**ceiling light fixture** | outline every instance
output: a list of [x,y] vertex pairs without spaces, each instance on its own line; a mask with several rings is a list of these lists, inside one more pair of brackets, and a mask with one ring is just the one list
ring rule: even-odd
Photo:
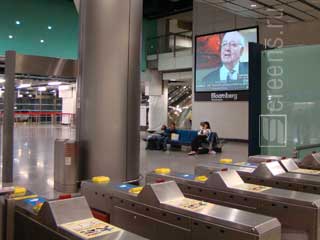
[[44,40],[42,39],[41,38],[40,43],[44,43]]
[[8,37],[9,39],[13,39],[13,35],[9,35]]
[[52,26],[49,25],[47,28],[49,29],[47,30],[52,30]]
[[258,5],[254,4],[249,5],[253,8],[258,7],[256,6]]
[[20,84],[18,87],[19,89],[23,88],[27,88],[31,87],[31,84]]
[[61,82],[56,81],[54,82],[49,82],[48,85],[51,86],[58,86],[62,84]]
[[68,85],[61,85],[63,86],[59,86],[59,91],[68,90],[70,89],[70,86]]
[[47,88],[45,87],[38,87],[38,91],[41,92],[43,92],[47,90]]
[[20,25],[22,23],[18,20],[14,23],[16,23],[16,25]]

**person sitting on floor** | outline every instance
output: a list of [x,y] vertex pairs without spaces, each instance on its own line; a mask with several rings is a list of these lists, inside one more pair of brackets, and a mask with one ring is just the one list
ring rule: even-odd
[[211,132],[211,128],[209,122],[201,122],[200,125],[200,129],[197,136],[193,140],[191,144],[192,151],[189,152],[188,155],[192,155],[196,154],[198,150],[201,146],[202,143],[208,140],[209,135],[210,137]]

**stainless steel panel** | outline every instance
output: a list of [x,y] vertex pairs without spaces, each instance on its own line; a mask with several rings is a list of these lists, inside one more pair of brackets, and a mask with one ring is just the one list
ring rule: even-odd
[[299,167],[304,168],[311,169],[320,170],[320,154],[319,152],[315,152],[306,156],[298,163]]
[[90,181],[83,181],[81,184],[81,194],[86,197],[87,203],[88,201],[89,206],[94,206],[96,210],[97,209],[104,212],[109,213],[111,212],[111,201],[107,201],[107,199],[111,198],[111,193],[108,192],[108,184],[102,184],[104,183],[99,184],[95,184]]
[[248,161],[250,163],[258,163],[270,161],[279,161],[283,158],[279,156],[260,155],[252,155],[254,156],[249,156]]
[[267,178],[271,178],[275,176],[281,175],[286,173],[282,166],[281,166],[279,162],[265,162],[267,163],[262,163],[257,167],[253,173],[253,175],[262,177]]
[[165,239],[170,240],[187,240],[191,239],[190,236],[190,230],[173,225],[163,221],[131,211],[127,210],[127,209],[116,206],[113,210],[111,217],[111,223],[120,227],[126,229],[131,232],[136,233],[144,237],[154,240],[161,240]]
[[207,176],[211,173],[209,172],[218,171],[219,171],[223,169],[231,169],[235,170],[239,172],[253,173],[255,170],[255,168],[249,167],[242,167],[234,165],[228,164],[210,163],[212,164],[200,164],[195,167],[195,175],[198,176],[205,175],[203,176]]
[[68,193],[74,193],[78,191],[79,184],[80,178],[80,170],[78,148],[78,144],[74,140],[64,139],[56,139],[54,146],[54,189],[59,192]]
[[236,170],[245,182],[286,189],[305,192],[312,193],[320,194],[320,180],[319,176],[317,176],[306,174],[291,173],[287,172],[281,174],[275,175],[282,171],[279,167],[279,162],[272,162],[270,163],[263,163],[259,165],[257,169],[249,168],[245,168],[232,165],[220,164],[200,165],[196,166],[195,171],[197,175],[207,175],[214,171],[219,171],[222,169],[227,168]]
[[87,202],[84,197],[77,197],[69,199],[61,200],[57,200],[49,201],[45,202],[39,213],[39,218],[41,222],[51,227],[55,228],[62,224],[79,220],[81,220],[93,217]]
[[77,62],[76,60],[56,58],[49,57],[37,56],[17,54],[16,57],[16,63],[15,72],[19,74],[37,75],[48,76],[54,76],[71,78],[75,78],[77,75]]
[[[211,228],[218,227],[220,231],[229,232],[242,232],[248,236],[256,236],[252,239],[264,239],[269,234],[275,234],[275,239],[280,239],[280,224],[276,219],[244,211],[196,201],[196,205],[199,204],[200,208],[192,208],[194,200],[185,198],[175,183],[171,181],[165,183],[146,185],[140,194],[133,194],[129,192],[126,186],[111,184],[104,185],[97,194],[107,193],[111,195],[111,198],[105,198],[105,200],[111,202],[112,209],[111,212],[111,222],[114,224],[119,224],[127,229],[136,229],[136,233],[140,232],[147,235],[154,234],[150,229],[156,224],[158,227],[159,221],[171,225],[171,230],[177,227],[190,230],[192,229],[190,220],[207,222],[207,226]],[[127,226],[130,221],[134,226],[135,218],[139,223],[136,228],[131,226]],[[145,229],[137,230],[148,223],[149,229]],[[191,202],[190,208],[185,206],[185,201]],[[85,190],[84,194],[93,194],[93,192]],[[115,212],[121,212],[120,216],[115,216]],[[93,202],[91,208],[97,208]],[[174,239],[174,236],[168,236],[168,239]],[[184,229],[180,234],[184,235]]]
[[[172,172],[167,175],[159,175],[152,172],[147,175],[146,179],[147,183],[152,183],[160,179],[168,181],[173,180],[177,182],[181,190],[189,197],[197,199],[249,211],[276,217],[279,219],[282,225],[289,229],[289,233],[294,229],[296,235],[300,237],[308,235],[309,239],[320,240],[320,228],[318,225],[320,214],[320,196],[316,194],[311,194],[275,188],[255,188],[249,191],[251,184],[243,184],[243,181],[238,181],[237,174],[233,169],[226,171],[212,172],[208,176],[207,182],[199,182],[192,179],[192,176],[184,177],[187,174]],[[286,237],[291,234],[285,233]]]
[[142,0],[82,0],[80,6],[80,73],[78,84],[79,92],[77,110],[78,119],[77,128],[77,134],[81,147],[81,161],[85,163],[85,177],[89,178],[93,176],[102,175],[110,176],[113,181],[121,181],[138,178],[139,174],[139,91],[140,81],[139,56],[142,14]]
[[295,162],[292,158],[286,158],[288,159],[280,160],[280,163],[287,172],[289,172],[299,169],[298,165]]

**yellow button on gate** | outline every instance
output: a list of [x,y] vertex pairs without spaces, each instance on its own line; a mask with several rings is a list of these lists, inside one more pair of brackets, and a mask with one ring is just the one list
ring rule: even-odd
[[95,183],[108,183],[110,182],[110,178],[106,176],[95,176],[97,177],[92,177],[92,182]]
[[196,178],[195,176],[195,181],[204,182],[205,182],[209,179],[205,176],[197,176]]
[[26,194],[27,191],[26,188],[18,186],[16,186],[15,185],[13,194],[17,196],[19,195],[20,196]]
[[170,168],[158,168],[153,171],[157,174],[168,174],[172,171],[171,170]]
[[225,164],[230,164],[234,161],[231,159],[220,159],[220,163]]
[[135,194],[139,194],[143,189],[143,187],[134,187],[136,188],[132,188],[128,191],[131,193]]

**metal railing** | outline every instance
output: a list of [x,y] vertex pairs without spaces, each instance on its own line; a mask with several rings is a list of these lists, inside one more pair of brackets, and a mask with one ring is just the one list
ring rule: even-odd
[[[66,125],[75,126],[75,114],[71,113],[63,113],[60,111],[15,111],[14,116],[14,121],[15,123],[36,124],[48,124],[57,125],[62,124]],[[4,123],[3,122],[3,116],[4,114],[2,110],[0,113],[0,124]]]
[[[319,142],[318,144],[309,144],[296,146],[293,150],[293,156],[294,158],[298,158],[300,159],[304,157],[305,155],[310,154],[314,151],[319,151],[320,147],[320,146]],[[307,151],[307,152],[303,154],[303,151]]]
[[148,38],[146,44],[146,50],[147,56],[156,54],[157,55],[163,53],[168,53],[172,52],[176,57],[176,52],[188,49],[192,49],[192,32],[190,31],[185,31],[187,32],[173,33],[167,34],[165,35],[161,35],[156,37]]

